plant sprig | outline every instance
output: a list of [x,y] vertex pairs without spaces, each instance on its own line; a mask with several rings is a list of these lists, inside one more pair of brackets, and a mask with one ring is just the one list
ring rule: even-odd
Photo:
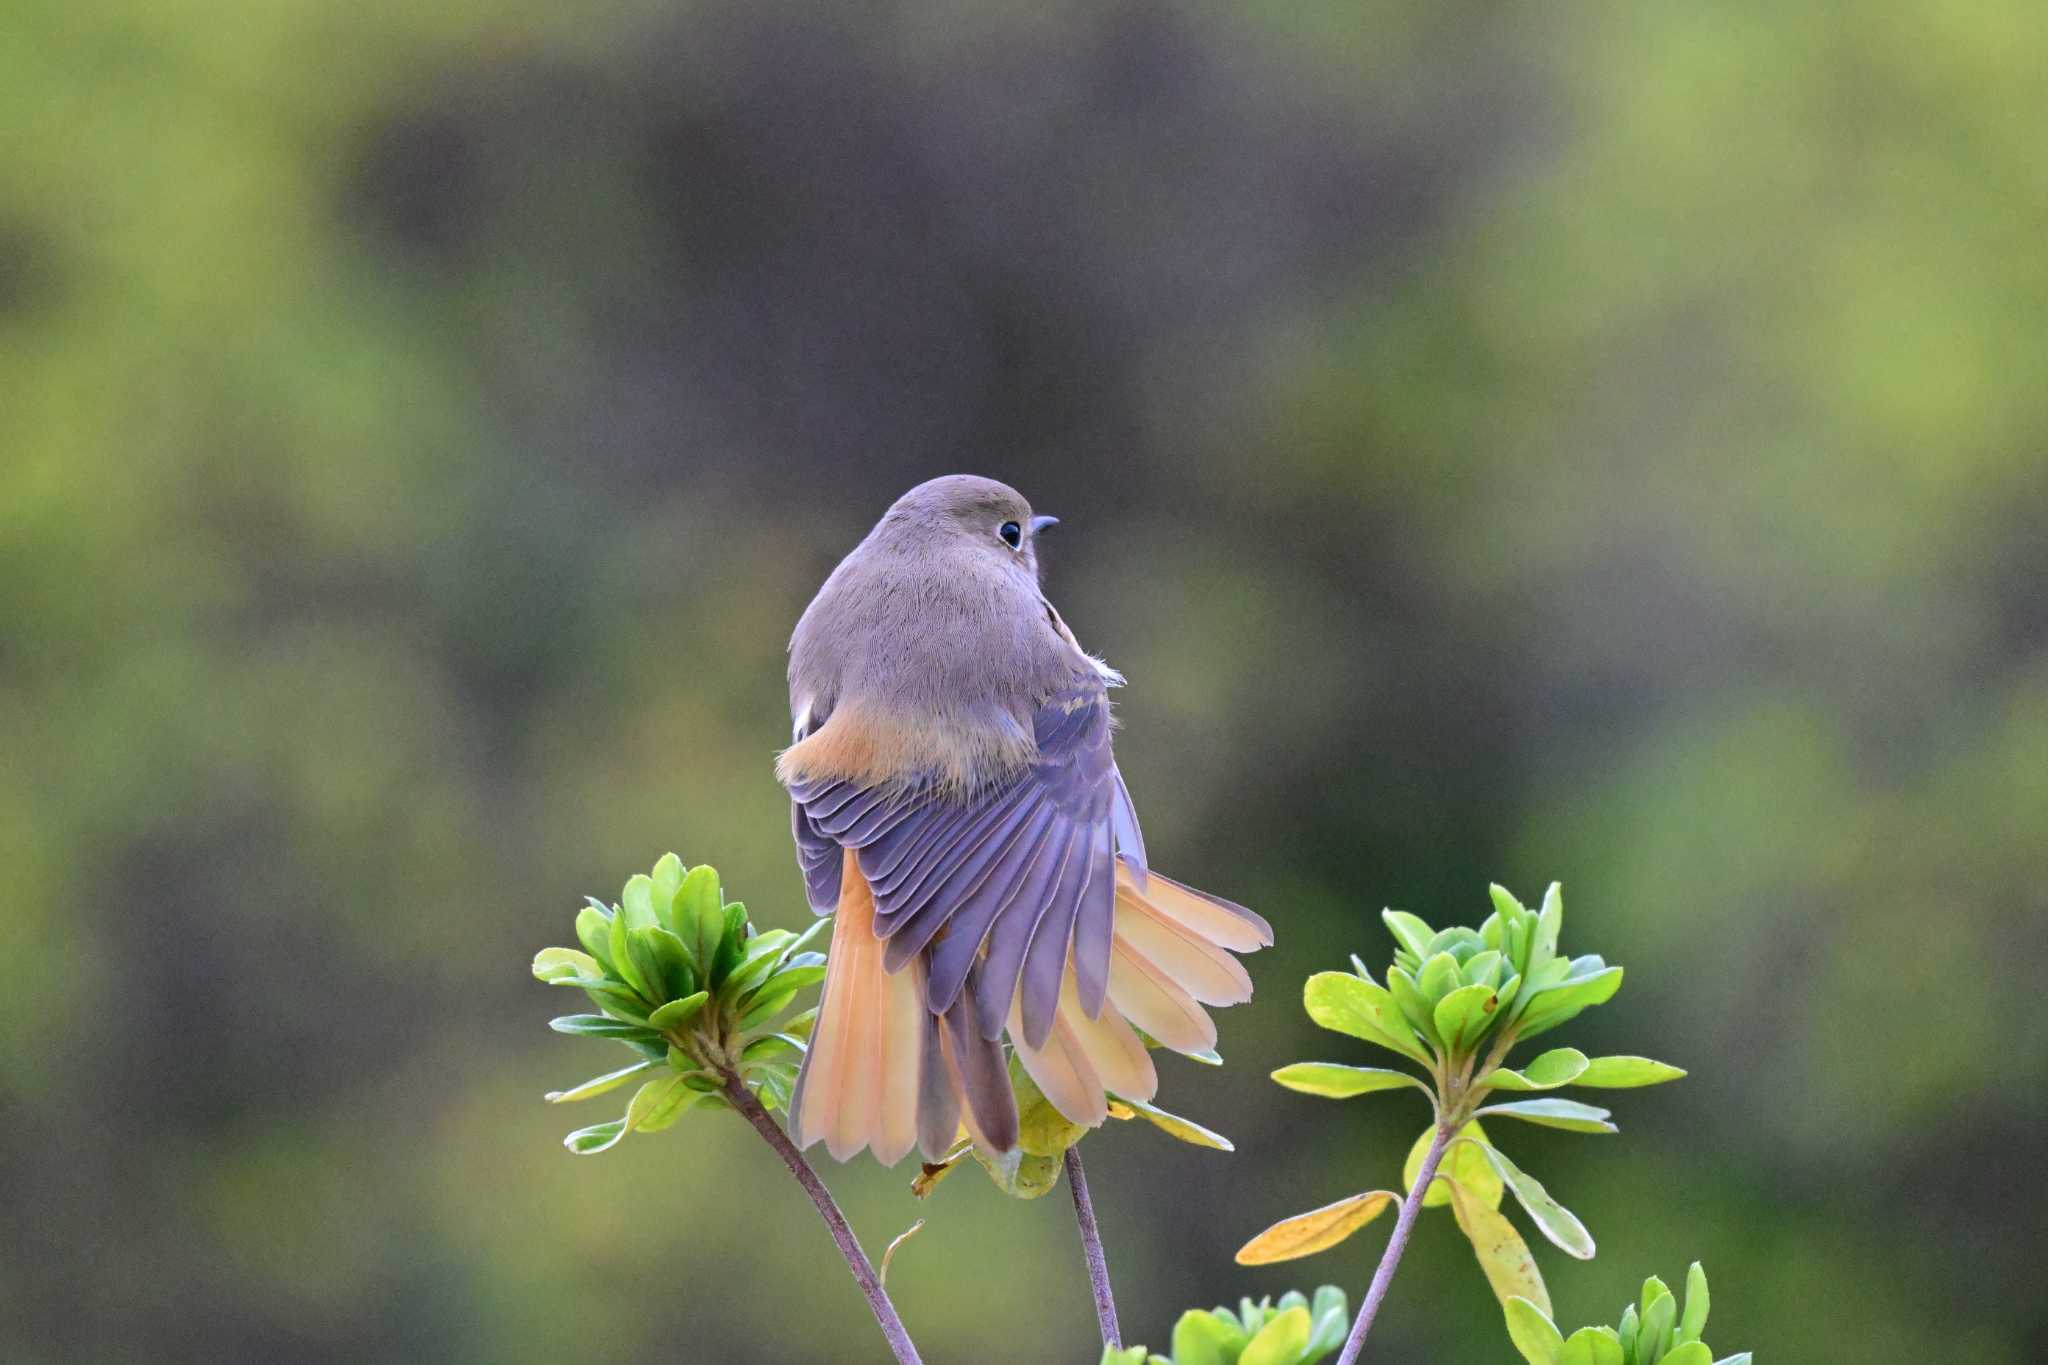
[[1404,1194],[1376,1188],[1280,1221],[1247,1242],[1236,1255],[1243,1265],[1289,1260],[1333,1247],[1396,1205],[1401,1215],[1341,1362],[1353,1361],[1421,1208],[1448,1206],[1500,1302],[1518,1298],[1548,1313],[1550,1299],[1525,1239],[1499,1210],[1505,1193],[1511,1193],[1543,1236],[1572,1257],[1590,1259],[1596,1246],[1582,1222],[1494,1144],[1481,1119],[1514,1120],[1581,1133],[1617,1132],[1608,1109],[1545,1094],[1566,1085],[1615,1089],[1661,1083],[1686,1074],[1676,1067],[1634,1056],[1591,1058],[1573,1047],[1550,1048],[1516,1070],[1505,1065],[1511,1049],[1614,997],[1624,973],[1595,954],[1568,959],[1558,949],[1564,911],[1560,886],[1551,884],[1538,911],[1530,911],[1502,886],[1491,887],[1494,911],[1477,929],[1457,925],[1437,931],[1413,914],[1389,909],[1382,916],[1397,945],[1382,984],[1354,954],[1352,972],[1317,972],[1304,986],[1304,1008],[1316,1024],[1394,1053],[1422,1068],[1422,1076],[1407,1070],[1318,1061],[1296,1063],[1273,1072],[1276,1083],[1304,1093],[1339,1099],[1413,1087],[1430,1101],[1433,1121],[1412,1146],[1402,1174]]
[[1341,1288],[1325,1285],[1316,1290],[1312,1300],[1295,1290],[1282,1295],[1277,1303],[1269,1296],[1261,1300],[1242,1299],[1236,1312],[1222,1305],[1210,1310],[1188,1309],[1174,1325],[1169,1354],[1150,1352],[1145,1347],[1105,1348],[1099,1365],[1313,1365],[1341,1346],[1349,1319],[1347,1299]]
[[734,1075],[770,1110],[785,1110],[816,1009],[778,1023],[798,993],[823,980],[825,956],[804,949],[827,923],[818,919],[801,933],[754,928],[742,903],[724,903],[718,873],[707,864],[687,870],[672,852],[646,873],[631,877],[612,906],[593,899],[577,913],[575,931],[582,948],[550,947],[535,955],[532,974],[547,984],[580,988],[603,1013],[566,1015],[550,1021],[557,1032],[614,1040],[639,1056],[632,1064],[546,1096],[551,1103],[581,1101],[641,1080],[623,1117],[569,1133],[564,1145],[585,1156],[608,1150],[630,1132],[658,1132],[692,1109],[729,1108],[725,1080]]
[[1706,1274],[1698,1261],[1689,1266],[1683,1303],[1655,1275],[1645,1281],[1639,1300],[1625,1308],[1616,1326],[1588,1326],[1565,1337],[1545,1310],[1525,1298],[1509,1298],[1504,1309],[1509,1336],[1528,1365],[1751,1365],[1751,1353],[1743,1352],[1715,1361],[1703,1338],[1710,1302]]

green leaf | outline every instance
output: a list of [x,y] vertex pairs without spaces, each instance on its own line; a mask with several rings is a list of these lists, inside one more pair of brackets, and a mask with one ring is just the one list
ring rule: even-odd
[[[1389,994],[1396,1004],[1401,1017],[1419,1037],[1436,1046],[1441,1045],[1435,1030],[1433,1004],[1423,993],[1412,975],[1404,969],[1397,966],[1389,969],[1387,983]],[[1427,1057],[1419,1057],[1424,1063],[1428,1064]]]
[[658,1004],[672,998],[672,985],[685,964],[681,961],[681,943],[672,932],[659,926],[629,928],[626,935],[627,959],[636,977],[636,988],[650,1001]]
[[1600,969],[1588,975],[1572,977],[1560,984],[1537,992],[1530,999],[1520,1018],[1519,1037],[1531,1037],[1565,1022],[1587,1008],[1604,1003],[1614,995],[1621,985],[1623,968],[1614,966]]
[[1394,1070],[1317,1062],[1300,1062],[1283,1067],[1271,1073],[1272,1079],[1282,1086],[1299,1092],[1331,1098],[1346,1098],[1368,1093],[1408,1086],[1427,1091],[1427,1087],[1416,1077]]
[[1453,1217],[1471,1246],[1486,1278],[1504,1309],[1511,1298],[1519,1296],[1548,1314],[1552,1311],[1547,1289],[1527,1245],[1508,1219],[1456,1181],[1443,1182],[1450,1192]]
[[618,1039],[630,1041],[653,1041],[656,1036],[650,1029],[600,1014],[573,1014],[550,1019],[549,1027],[555,1031],[566,1034]]
[[575,922],[576,936],[586,951],[606,971],[612,970],[609,958],[611,916],[595,905],[587,905],[578,910]]
[[661,922],[655,911],[650,877],[645,874],[634,874],[625,884],[621,894],[619,918],[627,930],[655,927]]
[[998,1189],[1015,1198],[1028,1200],[1042,1197],[1056,1186],[1063,1167],[1062,1158],[1032,1156],[1015,1147],[992,1159],[984,1154],[978,1146],[969,1149],[971,1155],[983,1166]]
[[1578,1259],[1591,1259],[1595,1250],[1594,1242],[1582,1223],[1567,1209],[1550,1196],[1541,1184],[1521,1170],[1499,1150],[1488,1144],[1477,1148],[1495,1170],[1545,1236],[1562,1250]]
[[700,1011],[709,998],[708,991],[700,990],[689,996],[668,1002],[655,1011],[649,1018],[649,1027],[664,1033],[682,1028]]
[[1656,1365],[1711,1365],[1711,1352],[1705,1344],[1698,1342],[1692,1342],[1678,1345],[1658,1359]]
[[759,990],[757,999],[772,994],[780,994],[785,1000],[797,991],[822,982],[827,971],[824,964],[786,966],[771,975]]
[[677,933],[689,951],[694,965],[702,978],[714,963],[724,927],[722,895],[717,871],[708,864],[689,869],[679,888],[675,900]]
[[[1440,1172],[1459,1182],[1489,1208],[1497,1208],[1502,1198],[1504,1183],[1476,1149],[1486,1144],[1488,1139],[1476,1119],[1466,1123],[1453,1142],[1444,1156]],[[1425,1129],[1413,1145],[1404,1163],[1403,1189],[1412,1189],[1435,1131],[1433,1126]],[[1440,1207],[1450,1203],[1450,1193],[1440,1177],[1425,1195],[1424,1207]]]
[[579,1155],[595,1154],[607,1150],[622,1138],[626,1130],[625,1120],[616,1119],[574,1131],[565,1137],[564,1144],[572,1153]]
[[1129,1118],[1128,1114],[1117,1114],[1118,1107],[1128,1110],[1181,1141],[1194,1145],[1229,1152],[1235,1151],[1234,1146],[1227,1138],[1192,1121],[1165,1111],[1145,1102],[1120,1096],[1114,1096],[1110,1105],[1111,1113],[1118,1118]]
[[1225,1315],[1189,1309],[1176,1323],[1172,1336],[1172,1349],[1175,1365],[1229,1365],[1237,1359],[1247,1340],[1244,1332]]
[[714,984],[723,983],[743,958],[745,947],[744,929],[746,922],[746,909],[743,903],[736,902],[725,906],[721,937],[716,947],[709,978]]
[[1534,995],[1538,992],[1561,984],[1571,975],[1571,964],[1564,960],[1554,958],[1539,966],[1533,964],[1525,971],[1518,996],[1510,1012],[1510,1019],[1518,1020]]
[[1559,1048],[1541,1053],[1521,1070],[1498,1069],[1480,1078],[1478,1086],[1519,1092],[1549,1090],[1578,1081],[1588,1069],[1589,1063],[1584,1053],[1574,1048]]
[[1459,985],[1459,962],[1449,951],[1441,951],[1425,960],[1416,976],[1418,989],[1433,1011],[1436,1004]]
[[1497,1115],[1511,1117],[1535,1124],[1569,1131],[1611,1135],[1619,1130],[1609,1121],[1610,1111],[1560,1098],[1543,1098],[1486,1106],[1477,1111],[1480,1115]]
[[1325,1284],[1316,1290],[1310,1308],[1316,1325],[1303,1361],[1316,1361],[1339,1348],[1347,1338],[1350,1322],[1348,1300],[1341,1288]]
[[601,986],[584,988],[586,994],[596,1005],[618,1017],[639,1026],[645,1026],[649,1007],[632,991],[614,982]]
[[632,992],[642,997],[652,998],[656,992],[632,957],[629,944],[630,924],[623,910],[613,918],[608,932],[611,963],[619,977]]
[[772,977],[758,989],[744,1005],[740,1023],[741,1029],[751,1029],[767,1022],[790,1004],[798,992],[822,979],[824,967],[801,967],[786,969]]
[[1531,949],[1529,971],[1554,959],[1558,952],[1563,914],[1561,884],[1554,881],[1547,887],[1537,918],[1535,934]]
[[676,854],[667,851],[655,864],[650,877],[650,891],[652,904],[657,922],[673,931],[676,929],[674,900],[683,876],[683,864]]
[[1619,1338],[1611,1327],[1583,1327],[1565,1341],[1559,1365],[1624,1365],[1624,1351]]
[[1482,1038],[1491,1026],[1499,1003],[1494,987],[1483,983],[1453,988],[1436,1005],[1433,1016],[1436,1032],[1448,1050],[1454,1053],[1465,1053]]
[[[1147,1348],[1140,1346],[1121,1348],[1105,1346],[1098,1365],[1147,1365]],[[1153,1359],[1164,1359],[1162,1356]]]
[[1706,1275],[1701,1264],[1695,1261],[1688,1268],[1684,1307],[1675,1338],[1678,1343],[1699,1342],[1702,1338],[1710,1307],[1710,1297]]
[[1499,884],[1489,884],[1489,895],[1496,912],[1505,923],[1529,913],[1519,900],[1508,890]]
[[565,947],[549,947],[535,954],[532,965],[532,973],[536,979],[548,984],[581,985],[605,980],[605,974],[596,959],[589,954]]
[[625,1120],[628,1131],[655,1132],[672,1125],[700,1096],[688,1083],[688,1078],[681,1075],[671,1075],[645,1083],[636,1093],[629,1105]]
[[1659,1084],[1685,1077],[1688,1073],[1680,1068],[1646,1058],[1631,1056],[1609,1056],[1591,1059],[1576,1083],[1588,1087],[1611,1088],[1632,1088]]
[[636,1075],[652,1068],[657,1064],[646,1059],[613,1072],[587,1080],[566,1090],[549,1092],[544,1096],[549,1103],[564,1103],[584,1100],[617,1088]]
[[803,1044],[782,1034],[771,1033],[751,1040],[741,1049],[740,1062],[743,1067],[769,1062],[782,1057],[800,1057],[803,1052]]
[[1071,1122],[1050,1102],[1022,1066],[1013,1059],[1010,1070],[1018,1113],[1019,1127],[1018,1145],[1029,1155],[1058,1158],[1087,1132],[1086,1127]]
[[1468,986],[1481,985],[1492,987],[1500,983],[1500,971],[1503,961],[1502,956],[1497,950],[1489,949],[1473,955],[1465,961],[1460,973],[1460,981]]
[[1420,959],[1426,955],[1427,946],[1435,936],[1435,931],[1415,915],[1389,908],[1383,909],[1382,916],[1383,921],[1400,946]]
[[820,935],[831,922],[831,917],[815,917],[783,950],[783,956],[785,960],[803,950],[812,940]]
[[1303,994],[1305,1012],[1319,1026],[1386,1048],[1425,1065],[1432,1061],[1386,989],[1351,974],[1339,972],[1317,972],[1306,981]]
[[1544,1311],[1532,1302],[1521,1298],[1510,1298],[1505,1306],[1504,1314],[1510,1339],[1529,1365],[1559,1365],[1564,1338]]
[[1239,1357],[1238,1365],[1295,1365],[1308,1345],[1312,1330],[1312,1319],[1306,1307],[1295,1306],[1273,1316],[1252,1339]]
[[1661,1362],[1669,1349],[1677,1312],[1676,1300],[1659,1278],[1652,1277],[1645,1285],[1641,1322],[1638,1339],[1638,1360],[1644,1362]]
[[1392,1191],[1380,1190],[1350,1196],[1325,1206],[1280,1220],[1248,1241],[1237,1252],[1234,1259],[1241,1265],[1271,1264],[1310,1255],[1337,1245],[1400,1200]]

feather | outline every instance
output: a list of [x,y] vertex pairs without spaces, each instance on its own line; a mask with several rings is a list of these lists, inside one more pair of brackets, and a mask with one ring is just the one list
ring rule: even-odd
[[874,901],[855,858],[847,858],[818,1018],[789,1107],[791,1136],[801,1149],[821,1140],[835,1160],[844,1161],[866,1147],[886,1165],[899,1160],[917,1140],[923,1086],[928,1073],[923,964],[893,975],[883,967],[883,943],[873,931]]
[[1217,1040],[1216,1027],[1207,1012],[1160,967],[1153,963],[1120,935],[1113,944],[1108,993],[1109,1006],[1163,1045],[1184,1053],[1212,1050]]
[[1105,1000],[1114,929],[1116,865],[1112,850],[1112,832],[1108,824],[1096,824],[1089,853],[1091,861],[1090,879],[1078,906],[1073,946],[1073,970],[1081,1009],[1091,1019],[1100,1015]]
[[1247,972],[1231,954],[1154,911],[1150,903],[1127,892],[1119,897],[1118,935],[1168,975],[1183,990],[1204,1004],[1224,1005],[1239,1003],[1250,997],[1251,985]]
[[1018,1118],[1014,1094],[999,1042],[983,1037],[973,1019],[971,997],[964,995],[943,1017],[942,1037],[954,1081],[965,1101],[964,1115],[974,1139],[990,1152],[1004,1152],[1014,1147],[1018,1138]]
[[1214,944],[1240,954],[1273,944],[1272,926],[1260,916],[1242,906],[1182,884],[1149,869],[1142,873],[1126,859],[1120,859],[1119,880],[1121,893],[1140,898],[1155,915],[1174,922]]

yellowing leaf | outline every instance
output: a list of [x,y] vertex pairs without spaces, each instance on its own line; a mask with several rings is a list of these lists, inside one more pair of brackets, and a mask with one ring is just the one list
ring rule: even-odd
[[1236,1254],[1237,1263],[1247,1265],[1269,1264],[1304,1257],[1337,1245],[1378,1216],[1382,1211],[1398,1202],[1399,1196],[1383,1190],[1355,1195],[1311,1211],[1281,1220],[1247,1242]]
[[1504,1308],[1510,1297],[1521,1296],[1549,1315],[1552,1311],[1548,1292],[1527,1245],[1511,1223],[1495,1209],[1486,1206],[1459,1183],[1446,1181],[1455,1219],[1471,1246],[1486,1278]]
[[[1142,1101],[1114,1096],[1110,1102],[1110,1111],[1113,1117],[1128,1118],[1135,1114],[1183,1142],[1228,1152],[1234,1151],[1234,1146],[1227,1138],[1192,1121],[1168,1112]],[[1117,1112],[1120,1108],[1129,1112]]]
[[[1457,1136],[1471,1141],[1454,1141],[1443,1159],[1441,1171],[1459,1182],[1489,1208],[1499,1208],[1504,1182],[1474,1145],[1489,1141],[1476,1119],[1465,1124]],[[1432,1127],[1425,1129],[1413,1145],[1404,1165],[1403,1189],[1412,1188],[1435,1131]],[[1450,1195],[1442,1180],[1434,1181],[1424,1200],[1424,1208],[1445,1206],[1450,1200]]]

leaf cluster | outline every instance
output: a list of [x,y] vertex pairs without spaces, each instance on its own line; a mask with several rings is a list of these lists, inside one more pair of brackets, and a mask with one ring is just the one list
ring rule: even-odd
[[[1415,1140],[1405,1165],[1403,1191],[1412,1190],[1438,1130],[1450,1135],[1438,1173],[1424,1193],[1423,1208],[1448,1207],[1502,1303],[1517,1296],[1548,1311],[1549,1297],[1528,1245],[1499,1208],[1509,1192],[1545,1238],[1574,1258],[1591,1258],[1595,1244],[1581,1221],[1496,1146],[1480,1120],[1512,1120],[1583,1133],[1617,1132],[1605,1108],[1546,1094],[1562,1087],[1619,1088],[1656,1084],[1683,1076],[1680,1069],[1634,1055],[1591,1058],[1573,1047],[1550,1048],[1516,1070],[1504,1064],[1513,1047],[1613,998],[1624,973],[1597,955],[1567,957],[1558,949],[1564,912],[1560,886],[1552,884],[1535,912],[1498,885],[1491,887],[1493,911],[1480,926],[1434,929],[1415,915],[1390,909],[1382,913],[1397,948],[1381,982],[1354,955],[1352,972],[1317,972],[1304,986],[1304,1007],[1317,1025],[1381,1047],[1421,1067],[1423,1075],[1408,1070],[1317,1061],[1292,1064],[1272,1073],[1277,1083],[1304,1093],[1339,1099],[1404,1088],[1419,1089],[1431,1102],[1435,1121]],[[1248,1242],[1238,1253],[1240,1263],[1260,1264],[1303,1256],[1335,1246],[1403,1198],[1378,1188],[1281,1221]]]
[[1326,1285],[1316,1290],[1312,1300],[1294,1290],[1283,1295],[1276,1304],[1270,1296],[1259,1301],[1243,1298],[1236,1312],[1226,1307],[1186,1311],[1174,1326],[1170,1355],[1150,1352],[1145,1347],[1105,1348],[1099,1365],[1313,1365],[1343,1344],[1349,1324],[1348,1302],[1341,1288]]
[[1584,1327],[1565,1337],[1551,1319],[1547,1310],[1524,1298],[1508,1298],[1504,1309],[1510,1338],[1529,1365],[1750,1365],[1751,1353],[1744,1352],[1715,1361],[1703,1338],[1710,1302],[1706,1275],[1697,1261],[1689,1267],[1683,1305],[1659,1277],[1646,1279],[1639,1300],[1625,1307],[1616,1326]]
[[580,989],[601,1012],[566,1015],[550,1021],[555,1031],[616,1041],[636,1054],[635,1062],[546,1097],[556,1103],[584,1100],[641,1080],[624,1116],[571,1133],[564,1142],[572,1153],[591,1154],[607,1150],[630,1132],[654,1132],[671,1125],[691,1109],[729,1107],[723,1092],[730,1076],[772,1109],[785,1110],[816,1010],[777,1022],[799,993],[823,980],[825,957],[805,947],[826,923],[820,919],[800,934],[780,929],[757,931],[741,902],[724,902],[718,873],[707,864],[688,869],[670,852],[649,873],[632,876],[613,905],[593,899],[576,914],[575,932],[582,949],[550,947],[535,955],[532,974],[543,983]]

